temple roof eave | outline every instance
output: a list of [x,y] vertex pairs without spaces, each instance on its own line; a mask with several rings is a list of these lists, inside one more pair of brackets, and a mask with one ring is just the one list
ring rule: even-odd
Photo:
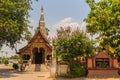
[[20,49],[19,50],[19,54],[24,50],[28,48],[28,47],[32,45],[33,41],[35,38],[35,36],[40,35],[38,36],[42,36],[42,37],[45,42],[46,46],[50,47],[48,48],[52,50],[52,46],[50,45],[48,40],[42,35],[40,31],[38,31],[28,43],[26,46]]

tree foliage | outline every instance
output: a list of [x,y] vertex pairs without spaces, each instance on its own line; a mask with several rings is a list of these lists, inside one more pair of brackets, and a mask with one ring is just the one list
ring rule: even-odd
[[97,2],[94,1],[96,0],[86,0],[86,1],[88,4],[91,10],[87,17],[86,19],[85,17],[85,21],[88,23],[87,27],[87,31],[93,35],[95,34],[99,34],[99,38],[98,38],[100,42],[100,46],[101,45],[104,47],[106,45],[110,46],[111,50],[113,48],[115,53],[119,54],[120,56],[120,44],[119,46],[120,42],[120,0],[100,0]]
[[19,59],[21,57],[18,55],[13,55],[15,56],[11,56],[10,59]]
[[24,39],[28,39],[30,34],[29,30],[27,30],[31,27],[27,24],[29,23],[28,19],[29,15],[28,9],[29,10],[33,9],[31,7],[32,1],[30,0],[0,0],[0,46],[2,46],[4,44],[8,45],[6,46],[14,47],[14,44],[19,41]]
[[83,56],[92,55],[93,51],[92,52],[93,48],[92,40],[91,42],[90,40],[86,35],[86,34],[78,30],[77,30],[73,32],[72,32],[70,28],[65,29],[63,28],[62,28],[56,32],[58,32],[58,37],[54,40],[53,41],[53,45],[55,48],[57,55],[58,59],[67,60],[65,59],[69,60],[73,59],[78,56]]
[[87,37],[85,33],[84,33],[78,29],[74,31],[73,30],[72,32],[70,27],[66,28],[61,28],[58,30],[57,31],[57,36],[53,41],[54,50],[56,51],[56,56],[58,61],[63,61],[67,62],[69,71],[68,70],[68,74],[66,74],[66,77],[76,77],[85,76],[87,73],[85,66],[86,66],[86,62],[82,62],[80,58],[81,58],[81,57],[85,59],[85,57],[90,56],[92,56],[94,54],[93,47],[94,49],[93,45],[93,41],[92,41]]

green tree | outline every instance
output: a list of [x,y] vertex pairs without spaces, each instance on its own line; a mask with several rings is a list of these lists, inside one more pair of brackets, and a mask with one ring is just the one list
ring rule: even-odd
[[86,0],[86,1],[88,4],[91,10],[87,17],[86,19],[85,17],[85,21],[89,24],[87,24],[87,32],[88,32],[92,35],[99,34],[99,37],[96,39],[99,39],[100,46],[104,47],[105,45],[109,46],[112,51],[109,52],[113,53],[117,53],[115,54],[120,55],[120,44],[119,46],[120,42],[120,0],[100,0],[97,2],[94,0]]
[[2,63],[6,64],[10,63],[7,61],[10,59],[3,57],[2,59]]
[[10,59],[19,59],[20,56],[18,55],[13,55],[15,56],[11,56]]
[[86,34],[78,30],[72,32],[70,28],[69,27],[67,28],[66,29],[62,28],[59,30],[57,30],[58,34],[57,33],[57,37],[54,41],[53,39],[53,45],[56,51],[56,54],[58,61],[66,61],[68,63],[69,69],[70,70],[68,74],[69,77],[73,76],[76,77],[85,76],[86,74],[86,65],[83,65],[87,63],[81,63],[80,61],[80,57],[84,57],[85,58],[87,56],[92,56],[94,54],[93,47],[94,49],[93,45],[93,41],[90,40],[86,35]]
[[93,42],[91,41],[90,40],[84,33],[78,30],[73,32],[70,32],[72,31],[68,28],[69,29],[65,29],[61,28],[61,29],[56,32],[58,32],[58,36],[57,39],[53,40],[53,45],[55,48],[57,55],[58,59],[67,60],[69,60],[69,62],[78,56],[85,56],[83,57],[90,55],[88,56],[92,55],[93,51]]
[[26,39],[26,38],[28,39],[31,37],[27,37],[31,34],[30,33],[28,29],[31,27],[27,24],[29,23],[28,19],[29,15],[29,12],[27,11],[32,10],[31,6],[32,2],[32,0],[0,0],[0,46],[2,46],[4,44],[13,48],[14,47],[14,43],[15,45],[18,41]]

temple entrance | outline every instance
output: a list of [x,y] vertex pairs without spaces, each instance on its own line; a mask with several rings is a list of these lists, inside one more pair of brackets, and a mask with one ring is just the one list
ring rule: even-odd
[[39,48],[34,47],[36,48],[33,48],[33,52],[32,50],[33,54],[32,63],[35,64],[41,64],[45,63],[45,51],[43,47],[42,49],[42,47],[38,49]]
[[41,71],[42,69],[41,64],[42,66],[45,62],[45,49],[41,47],[42,48],[39,48],[35,47],[35,49],[34,47],[32,51],[33,53],[32,64],[35,64],[35,69],[34,67],[35,71]]
[[36,51],[35,58],[35,64],[43,64],[45,59],[44,58],[44,54],[45,50],[42,48],[41,47],[37,53]]

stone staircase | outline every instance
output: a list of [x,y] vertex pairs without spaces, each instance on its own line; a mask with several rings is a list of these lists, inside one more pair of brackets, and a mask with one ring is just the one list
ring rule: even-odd
[[49,66],[44,65],[46,64],[41,64],[41,66],[40,66],[36,64],[31,64],[27,70],[29,72],[41,71],[42,72],[48,72],[50,68],[49,67]]

